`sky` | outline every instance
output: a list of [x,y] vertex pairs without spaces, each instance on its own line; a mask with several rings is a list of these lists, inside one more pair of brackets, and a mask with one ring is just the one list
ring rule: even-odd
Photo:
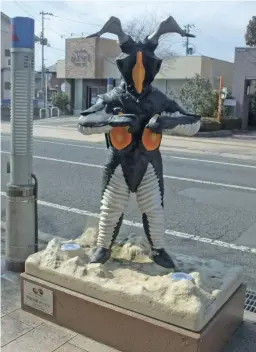
[[[181,27],[191,23],[195,26],[190,31],[197,36],[190,41],[195,51],[195,55],[203,55],[233,62],[235,47],[245,46],[244,36],[247,24],[252,16],[256,14],[256,1],[184,1],[180,0],[174,1],[141,1],[137,0],[115,1],[46,1],[6,0],[1,2],[1,11],[10,17],[21,16],[35,18],[35,34],[39,36],[41,31],[41,11],[53,13],[45,18],[45,36],[48,40],[50,46],[45,48],[45,65],[50,66],[60,59],[65,59],[65,38],[84,36],[97,32],[112,15],[118,17],[124,25],[135,18],[137,19],[154,16],[160,21],[172,15]],[[171,49],[178,55],[185,55],[184,38],[176,34],[169,34]],[[36,60],[36,69],[40,69],[41,61],[41,45],[35,44]],[[103,35],[115,40],[116,36]]]

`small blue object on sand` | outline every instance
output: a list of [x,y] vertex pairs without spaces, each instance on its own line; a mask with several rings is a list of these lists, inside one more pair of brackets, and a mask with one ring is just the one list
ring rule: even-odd
[[172,273],[168,276],[172,279],[177,281],[180,280],[187,280],[192,281],[193,279],[191,275],[185,273],[179,272],[176,272]]
[[80,249],[80,245],[76,243],[64,243],[66,244],[62,244],[61,249],[61,250],[66,251],[71,251]]

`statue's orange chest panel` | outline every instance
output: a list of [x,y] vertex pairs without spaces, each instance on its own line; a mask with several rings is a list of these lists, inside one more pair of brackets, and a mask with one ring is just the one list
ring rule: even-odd
[[[110,130],[109,136],[111,144],[115,149],[120,150],[124,149],[130,145],[133,137],[131,133],[129,133],[128,128],[129,127],[115,127]],[[162,136],[163,135],[152,132],[150,129],[146,128],[143,131],[141,141],[145,149],[149,151],[152,151],[158,148],[159,148],[161,141]]]

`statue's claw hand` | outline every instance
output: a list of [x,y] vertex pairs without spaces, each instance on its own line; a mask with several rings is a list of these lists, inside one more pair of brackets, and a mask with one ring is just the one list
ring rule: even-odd
[[112,127],[127,127],[129,128],[129,132],[135,132],[138,128],[139,126],[138,121],[139,123],[138,118],[136,115],[132,114],[120,114],[111,116],[109,121],[109,125]]
[[161,116],[157,114],[155,115],[150,119],[148,125],[147,123],[146,128],[149,128],[152,132],[157,133],[161,133],[163,129],[162,121],[160,117]]

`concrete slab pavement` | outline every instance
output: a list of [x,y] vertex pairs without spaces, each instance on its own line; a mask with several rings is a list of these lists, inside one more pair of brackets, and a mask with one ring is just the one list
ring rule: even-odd
[[[56,138],[81,141],[88,142],[101,142],[105,140],[105,136],[103,135],[98,135],[84,136],[76,130],[77,129],[64,127],[54,126],[34,125],[33,132],[34,137],[40,137],[45,138],[43,137],[52,138]],[[10,124],[8,123],[2,123],[1,126],[1,133],[10,133]]]

